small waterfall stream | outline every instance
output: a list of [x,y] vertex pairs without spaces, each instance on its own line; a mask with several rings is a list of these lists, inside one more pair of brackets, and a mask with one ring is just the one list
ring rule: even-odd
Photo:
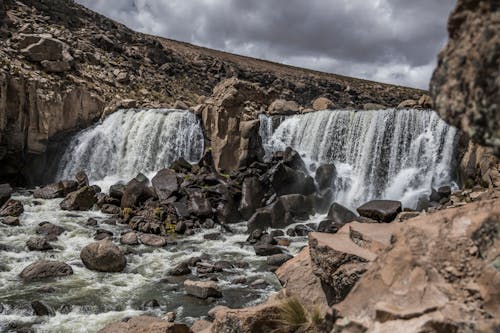
[[416,208],[419,198],[430,193],[431,188],[450,184],[453,180],[454,149],[457,141],[457,130],[444,122],[432,110],[422,110],[408,109],[402,110],[389,109],[372,111],[358,111],[348,110],[322,111],[289,117],[282,121],[277,128],[273,130],[273,118],[261,115],[261,133],[266,154],[285,149],[289,146],[298,151],[310,165],[333,163],[337,166],[338,177],[334,190],[336,201],[353,209],[372,199],[392,199],[402,201],[405,207]]
[[141,171],[146,174],[162,169],[181,156],[192,163],[199,160],[203,153],[204,143],[202,130],[200,124],[195,115],[190,112],[185,111],[161,109],[157,110],[137,110],[131,109],[117,111],[99,124],[83,131],[74,137],[64,154],[59,168],[57,178],[62,179],[69,179],[80,170],[86,171],[91,181],[100,185],[104,183],[111,183],[118,180],[129,180]]

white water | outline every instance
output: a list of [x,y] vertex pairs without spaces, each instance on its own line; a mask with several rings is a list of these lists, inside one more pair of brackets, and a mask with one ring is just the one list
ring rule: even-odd
[[57,175],[57,179],[71,179],[79,170],[83,170],[89,175],[90,181],[104,187],[120,180],[128,181],[140,172],[147,174],[157,171],[167,166],[180,157],[184,157],[187,161],[196,162],[202,157],[204,143],[202,130],[200,124],[195,115],[190,112],[185,111],[161,109],[157,110],[139,110],[132,109],[118,111],[108,117],[101,123],[83,131],[74,137],[63,155]]
[[[115,242],[126,226],[103,224],[103,220],[110,217],[98,211],[70,212],[59,210],[60,199],[46,200],[34,199],[30,196],[16,196],[24,205],[25,211],[20,219],[21,227],[13,227],[0,224],[0,302],[5,308],[0,315],[0,332],[16,332],[16,328],[31,327],[38,333],[94,333],[111,322],[120,320],[125,317],[146,314],[161,316],[168,311],[177,311],[179,321],[191,323],[194,318],[206,316],[208,310],[217,305],[236,307],[250,306],[262,301],[273,291],[279,288],[279,283],[273,273],[266,270],[265,257],[257,257],[252,247],[244,244],[246,223],[232,225],[235,234],[224,234],[225,240],[204,240],[203,235],[217,230],[209,229],[188,237],[179,237],[176,244],[171,243],[164,248],[153,248],[142,245],[127,247],[127,267],[123,273],[102,273],[89,270],[82,265],[79,254],[83,247],[92,242],[96,227],[86,226],[88,217],[96,218],[99,222],[99,227],[114,232]],[[251,267],[243,269],[233,268],[218,274],[218,284],[224,296],[213,304],[185,295],[182,285],[185,277],[168,277],[166,272],[183,260],[203,253],[208,254],[212,263],[218,260],[247,261]],[[71,276],[43,281],[24,283],[18,275],[30,263],[43,259],[64,261],[72,266],[75,273]],[[56,242],[51,242],[55,250],[44,252],[29,252],[24,243],[35,234],[36,226],[42,221],[48,221],[67,229]],[[29,303],[33,300],[42,300],[55,309],[56,316],[35,317]],[[234,277],[245,275],[250,283],[257,279],[265,279],[270,285],[264,289],[257,289],[244,285],[234,285],[230,282]],[[295,237],[289,250],[293,255],[305,244],[306,238]],[[155,298],[162,307],[154,309],[145,309],[144,303]],[[63,313],[60,308],[66,304],[72,307],[70,313]],[[40,288],[53,287],[53,292],[45,292]]]
[[432,110],[416,110],[412,109],[400,110],[389,109],[373,111],[328,110],[288,117],[273,131],[271,118],[261,115],[261,137],[267,154],[290,147],[298,151],[309,164],[335,163],[339,175],[334,188],[335,201],[353,209],[367,201],[374,199],[387,199],[400,200],[405,207],[416,208],[419,198],[428,195],[433,187],[452,184],[453,178],[452,166],[457,130],[444,122]]

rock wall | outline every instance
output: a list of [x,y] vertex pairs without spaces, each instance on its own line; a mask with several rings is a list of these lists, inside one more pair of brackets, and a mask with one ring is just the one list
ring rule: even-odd
[[474,141],[480,144],[494,147],[496,155],[500,156],[500,56],[500,3],[496,0],[459,0],[455,9],[451,15],[448,23],[449,41],[446,47],[440,52],[438,66],[435,71],[431,83],[431,92],[434,98],[436,108],[442,118],[466,132]]

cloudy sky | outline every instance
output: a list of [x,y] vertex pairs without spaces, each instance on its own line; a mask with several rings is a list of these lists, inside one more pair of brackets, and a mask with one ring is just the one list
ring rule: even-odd
[[225,51],[333,73],[422,88],[426,89],[436,62],[437,54],[447,40],[446,25],[448,16],[455,4],[455,0],[158,0],[76,0],[81,4],[125,24],[135,30]]

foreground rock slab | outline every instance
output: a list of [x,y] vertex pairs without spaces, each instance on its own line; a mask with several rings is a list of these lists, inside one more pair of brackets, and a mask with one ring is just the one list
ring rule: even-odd
[[117,246],[109,239],[105,239],[101,241],[92,243],[84,247],[81,251],[80,256],[82,261],[87,268],[92,270],[104,272],[120,272],[124,270],[127,262],[124,254],[121,249]]
[[252,307],[240,309],[232,309],[222,306],[217,307],[212,310],[211,311],[215,319],[212,324],[211,332],[231,332],[246,333],[269,332],[274,332],[277,328],[277,321],[279,318],[279,308],[277,304],[273,303],[271,304],[264,304]]
[[99,333],[190,333],[191,331],[187,325],[169,322],[155,317],[147,316],[139,316],[137,317],[133,317],[126,321],[117,322],[110,324],[97,332]]
[[49,278],[61,277],[66,276],[74,274],[71,266],[63,262],[42,260],[33,263],[24,268],[20,274],[21,278],[26,281],[32,281],[44,279]]

